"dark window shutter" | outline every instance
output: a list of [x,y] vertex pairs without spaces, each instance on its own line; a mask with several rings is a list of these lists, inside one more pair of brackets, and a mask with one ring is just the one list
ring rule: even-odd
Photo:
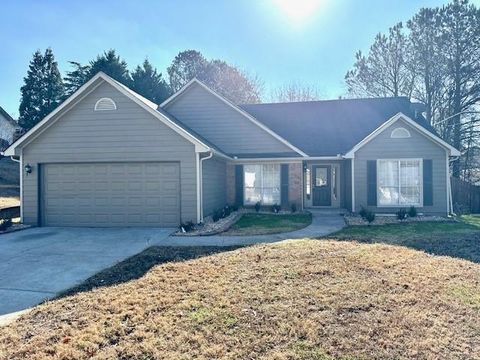
[[377,204],[377,177],[376,160],[368,160],[367,163],[367,205],[370,206],[376,206]]
[[235,165],[235,202],[237,206],[243,206],[244,202],[244,176],[243,165]]
[[433,206],[433,161],[425,159],[423,161],[423,206]]
[[281,206],[284,207],[288,207],[288,193],[289,189],[288,185],[289,179],[289,165],[287,164],[281,164],[281,182],[280,180],[281,186]]

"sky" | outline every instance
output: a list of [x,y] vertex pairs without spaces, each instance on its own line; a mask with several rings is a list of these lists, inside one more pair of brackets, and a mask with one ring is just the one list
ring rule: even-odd
[[[112,47],[133,68],[147,58],[166,76],[166,69],[179,51],[195,48],[209,58],[222,59],[261,79],[264,85],[264,96],[267,101],[274,88],[293,82],[316,87],[324,99],[337,98],[345,93],[344,76],[354,63],[355,54],[358,50],[367,51],[377,33],[385,31],[399,21],[407,22],[420,8],[446,4],[440,0],[217,0],[109,1],[4,0],[0,12],[0,105],[17,119],[21,87],[33,53],[51,46],[63,75],[69,70],[68,60],[85,63]],[[480,0],[473,0],[476,4],[480,5]]]

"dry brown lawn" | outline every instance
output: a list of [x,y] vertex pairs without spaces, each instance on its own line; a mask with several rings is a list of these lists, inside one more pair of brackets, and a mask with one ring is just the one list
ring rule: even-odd
[[16,322],[0,330],[0,357],[11,359],[118,359],[329,359],[333,358],[400,359],[480,359],[480,265],[473,262],[446,257],[428,255],[422,252],[397,246],[347,242],[304,240],[250,247],[182,262],[168,263],[154,267],[140,279],[71,296],[39,306]]

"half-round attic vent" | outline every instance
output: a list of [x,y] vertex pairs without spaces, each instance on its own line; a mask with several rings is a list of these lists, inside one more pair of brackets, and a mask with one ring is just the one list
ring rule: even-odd
[[110,98],[100,98],[96,103],[94,109],[94,111],[107,111],[116,110],[116,105],[114,101]]
[[406,129],[402,127],[398,127],[400,128],[395,128],[391,133],[391,138],[409,138],[411,137],[410,132]]

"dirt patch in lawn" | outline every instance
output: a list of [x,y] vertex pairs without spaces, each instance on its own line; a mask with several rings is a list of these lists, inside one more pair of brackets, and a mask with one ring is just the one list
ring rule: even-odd
[[480,352],[480,265],[468,261],[430,255],[404,247],[379,244],[360,244],[352,242],[300,240],[251,247],[182,262],[175,262],[153,267],[141,278],[118,285],[81,293],[42,305],[0,332],[0,357],[11,359],[75,358],[168,359],[253,359],[326,359],[344,357],[357,358],[433,359],[476,358]]
[[246,213],[234,224],[230,228],[229,230],[221,234],[224,235],[259,235],[289,232],[301,229],[311,224],[312,218],[311,213],[285,214]]

